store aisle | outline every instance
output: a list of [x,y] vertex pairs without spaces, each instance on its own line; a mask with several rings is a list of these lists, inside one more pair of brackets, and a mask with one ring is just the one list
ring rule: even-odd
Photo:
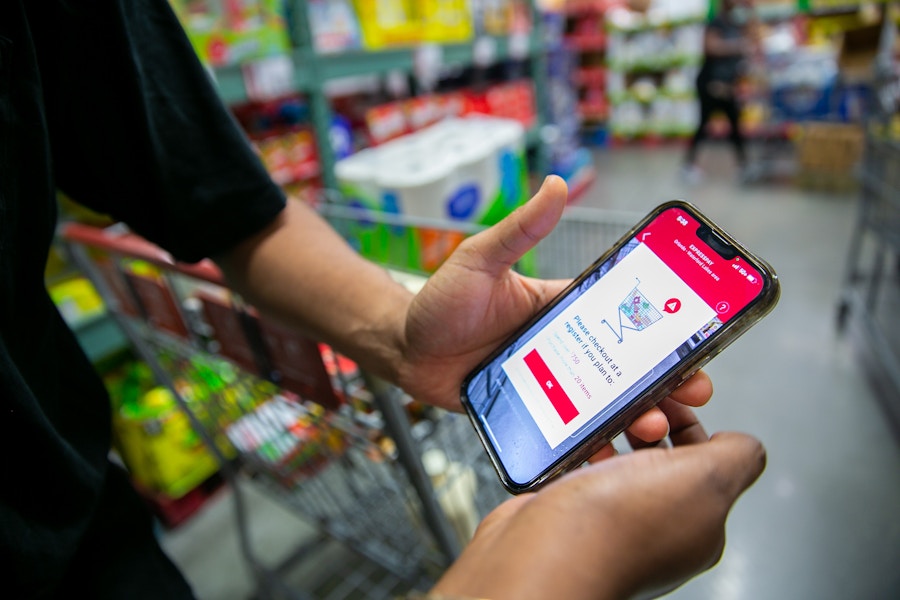
[[[578,204],[643,212],[671,197],[692,201],[774,265],[782,279],[783,297],[773,313],[708,366],[717,391],[711,404],[699,412],[709,431],[736,429],[761,437],[769,452],[769,465],[763,477],[739,502],[729,522],[727,549],[719,566],[671,594],[671,599],[797,599],[894,598],[900,591],[900,520],[896,516],[900,487],[900,445],[860,370],[851,341],[836,334],[834,324],[846,249],[855,217],[855,196],[802,191],[788,184],[740,187],[728,147],[709,146],[700,156],[708,177],[701,186],[686,186],[678,177],[680,150],[622,148],[596,153],[599,180]],[[246,598],[251,588],[237,554],[228,502],[219,502],[178,532],[164,536],[167,549],[187,573],[201,599]],[[254,496],[260,527],[255,538],[274,557],[305,531],[293,518]]]
[[846,253],[855,218],[856,195],[803,191],[789,184],[739,186],[729,147],[724,145],[705,148],[700,157],[707,174],[704,184],[687,186],[678,178],[679,150],[618,149],[597,154],[599,180],[580,205],[630,209],[645,212],[664,199],[683,198],[693,202],[774,265],[782,280],[783,296],[773,313],[706,367],[717,389],[712,403],[700,412],[709,432],[734,428],[759,436],[768,449],[768,468],[758,483],[740,500],[729,522],[727,549],[720,566],[670,595],[674,599],[788,598],[793,599],[896,598],[900,592],[900,522],[896,515],[900,490],[900,447],[883,411],[864,378],[851,341],[837,334],[834,324]]

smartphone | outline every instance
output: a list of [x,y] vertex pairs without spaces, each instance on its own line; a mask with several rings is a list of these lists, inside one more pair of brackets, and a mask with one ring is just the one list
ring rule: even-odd
[[535,490],[554,476],[579,465],[630,425],[639,415],[654,406],[773,308],[781,291],[775,271],[686,201],[672,201],[657,207],[541,311],[465,378],[461,390],[462,402],[505,487],[513,494]]

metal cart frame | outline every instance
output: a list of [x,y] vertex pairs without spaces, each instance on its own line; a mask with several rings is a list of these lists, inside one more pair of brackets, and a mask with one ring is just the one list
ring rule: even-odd
[[[221,309],[246,339],[249,357],[222,352],[242,373],[235,384],[250,386],[257,380],[286,383],[276,358],[266,346],[266,330],[255,311],[228,289],[219,270],[208,260],[191,266],[174,262],[165,252],[117,226],[104,230],[69,223],[60,232],[76,265],[92,280],[139,357],[150,366],[156,380],[171,390],[177,402],[220,465],[223,476],[233,491],[234,510],[241,552],[258,585],[260,598],[313,598],[320,592],[290,589],[280,574],[291,564],[309,557],[323,539],[337,539],[392,576],[380,582],[364,579],[354,588],[348,584],[328,592],[328,597],[388,598],[399,590],[427,588],[458,554],[473,529],[471,514],[477,515],[476,522],[507,497],[466,416],[436,411],[412,424],[403,391],[360,372],[326,380],[340,398],[362,393],[371,399],[374,411],[362,426],[352,410],[333,405],[334,397],[314,385],[301,390],[300,401],[277,400],[292,410],[302,410],[305,399],[326,405],[324,425],[341,432],[342,448],[297,472],[287,472],[256,454],[252,446],[221,443],[240,418],[248,430],[284,427],[284,423],[272,420],[275,406],[261,412],[259,404],[244,408],[228,426],[210,417],[211,410],[201,409],[179,390],[177,369],[191,368],[185,357],[192,352],[209,352],[209,345],[194,329],[184,309],[184,279],[228,290],[228,300]],[[522,263],[529,274],[549,278],[571,278],[592,263],[639,219],[633,214],[570,207],[559,226]],[[268,567],[258,558],[248,535],[250,516],[242,487],[250,479],[317,526],[322,534],[293,553],[284,566]],[[360,225],[383,227],[438,241],[445,258],[464,237],[483,229],[477,226],[364,211],[335,204],[322,205],[322,214],[356,246]],[[149,263],[163,274],[149,294],[125,267],[132,258]],[[423,463],[423,454],[439,451],[448,467],[439,480]],[[388,452],[371,442],[373,430],[391,440]],[[152,305],[161,297],[167,298],[168,318]],[[378,513],[385,505],[399,505],[403,515]],[[386,260],[379,261],[411,272],[409,260],[401,256],[397,266]],[[387,502],[371,501],[367,492],[375,488]],[[177,360],[160,360],[160,348],[176,356]],[[369,540],[385,541],[373,551],[359,533]],[[311,371],[320,378],[325,372],[320,363]],[[313,355],[310,362],[321,362],[321,355]],[[397,530],[410,530],[401,540]],[[396,253],[374,259],[399,258]],[[375,453],[378,461],[366,460]]]
[[837,320],[838,329],[843,330],[852,323],[858,325],[865,362],[876,386],[881,389],[885,404],[896,430],[900,431],[900,342],[897,327],[888,325],[895,319],[894,313],[900,306],[900,169],[900,143],[894,133],[900,107],[900,67],[892,64],[878,78],[874,106],[865,125],[865,143],[861,174],[861,188],[856,225],[849,245],[843,291],[838,305]]

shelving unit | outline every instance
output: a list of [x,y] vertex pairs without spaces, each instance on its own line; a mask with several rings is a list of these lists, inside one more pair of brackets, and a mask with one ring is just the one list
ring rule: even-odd
[[609,114],[609,106],[606,89],[607,68],[606,63],[606,52],[608,41],[604,21],[604,14],[609,3],[604,0],[590,2],[579,2],[569,3],[566,8],[566,31],[565,46],[576,55],[577,66],[572,80],[579,98],[578,107],[586,140],[596,143],[605,140],[606,125]]
[[417,59],[426,52],[439,56],[437,67],[463,67],[482,63],[484,59],[478,52],[486,46],[490,48],[490,62],[495,63],[510,59],[528,59],[531,65],[529,73],[535,85],[538,119],[536,125],[528,132],[527,141],[535,153],[534,170],[541,173],[546,171],[547,158],[539,143],[541,126],[546,122],[546,100],[543,93],[546,75],[539,15],[534,3],[530,2],[534,26],[529,34],[504,36],[482,36],[465,43],[437,44],[428,43],[415,46],[391,48],[376,51],[354,50],[331,53],[320,53],[314,48],[312,32],[305,4],[300,0],[291,0],[289,32],[293,49],[289,54],[262,59],[253,63],[216,68],[212,73],[222,98],[229,104],[245,102],[252,98],[247,86],[248,71],[266,69],[267,62],[282,80],[274,84],[281,90],[304,93],[310,105],[311,123],[316,136],[322,169],[322,179],[326,188],[336,189],[334,170],[335,156],[328,136],[333,114],[325,89],[326,83],[342,78],[385,74],[392,71],[415,72]]
[[694,82],[702,61],[702,44],[704,15],[698,14],[659,22],[646,18],[633,20],[625,26],[607,18],[607,90],[610,107],[610,131],[616,139],[683,137],[692,132],[696,124],[696,108]]

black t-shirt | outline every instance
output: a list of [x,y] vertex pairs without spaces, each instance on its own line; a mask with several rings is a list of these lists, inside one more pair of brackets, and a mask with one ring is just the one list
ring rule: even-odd
[[91,564],[85,553],[111,544],[104,537],[116,512],[136,503],[106,464],[110,441],[110,406],[104,387],[44,290],[43,272],[56,223],[55,189],[96,210],[113,216],[183,260],[192,261],[221,252],[270,223],[284,206],[284,199],[222,105],[165,0],[1,0],[0,7],[0,460],[3,464],[0,491],[0,585],[6,598],[78,593],[58,586],[71,583],[73,565]]
[[[713,56],[706,54],[704,58],[704,62],[698,77],[699,81],[708,82],[713,81],[732,84],[736,82],[741,74],[744,57],[740,55],[718,56]],[[744,27],[739,23],[722,15],[718,15],[707,24],[707,31],[715,31],[722,39],[730,41],[745,37]]]

